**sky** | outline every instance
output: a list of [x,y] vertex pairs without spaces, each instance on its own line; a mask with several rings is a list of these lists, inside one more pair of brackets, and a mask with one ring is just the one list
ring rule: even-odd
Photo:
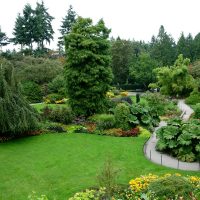
[[[110,36],[123,38],[124,39],[150,41],[153,34],[157,36],[160,25],[164,25],[166,31],[177,41],[182,31],[186,36],[190,33],[194,36],[200,32],[200,26],[199,22],[200,18],[200,11],[199,13],[200,4],[200,0],[122,0],[49,0],[44,0],[45,7],[48,8],[49,14],[56,18],[52,22],[53,29],[55,30],[54,39],[49,47],[55,50],[57,47],[57,38],[59,37],[59,33],[58,29],[60,28],[62,18],[66,16],[69,5],[73,5],[73,9],[79,16],[86,17],[90,17],[96,23],[99,19],[103,18],[107,27],[112,30]],[[35,8],[37,0],[1,0],[0,13],[0,22],[1,30],[6,33],[8,37],[12,37],[12,34],[16,18],[18,13],[22,13],[25,4],[30,3],[34,9]],[[5,48],[13,48],[13,46],[11,45]]]

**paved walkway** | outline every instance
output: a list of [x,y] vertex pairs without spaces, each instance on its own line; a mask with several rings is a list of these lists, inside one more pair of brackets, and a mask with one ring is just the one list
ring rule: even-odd
[[[200,169],[200,163],[196,162],[190,163],[179,161],[176,159],[166,154],[163,154],[157,151],[156,151],[155,147],[158,140],[156,137],[156,131],[160,128],[167,125],[167,123],[163,121],[161,121],[159,125],[155,130],[150,139],[149,139],[144,147],[144,150],[145,156],[153,162],[165,166],[172,168],[174,168],[184,170],[199,171]],[[179,100],[178,105],[178,106],[183,112],[182,116],[183,120],[188,120],[193,111],[189,106],[184,103],[184,100]]]

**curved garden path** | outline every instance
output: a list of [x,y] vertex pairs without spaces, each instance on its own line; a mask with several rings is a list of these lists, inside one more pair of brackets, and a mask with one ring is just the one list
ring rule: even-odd
[[[149,139],[144,147],[144,150],[145,156],[153,162],[165,166],[178,169],[184,170],[199,171],[200,169],[200,163],[196,162],[191,163],[185,162],[180,161],[166,154],[163,154],[157,151],[156,151],[155,147],[158,140],[156,137],[156,131],[160,128],[167,125],[167,123],[163,121],[161,121],[159,125],[155,130],[150,139]],[[188,120],[193,112],[193,111],[189,106],[185,104],[184,100],[179,100],[178,103],[178,107],[182,110],[182,114],[181,116],[183,120]]]

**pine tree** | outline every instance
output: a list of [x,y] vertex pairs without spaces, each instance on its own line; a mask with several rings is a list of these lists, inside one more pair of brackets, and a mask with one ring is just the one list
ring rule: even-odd
[[0,59],[0,136],[18,136],[24,134],[28,131],[35,130],[37,127],[37,116],[34,110],[25,100],[22,96],[19,89],[18,84],[16,83],[14,75],[12,66],[9,62],[4,59]]
[[64,42],[64,36],[70,33],[71,29],[72,29],[72,25],[76,22],[76,13],[77,12],[73,11],[73,8],[71,4],[68,11],[67,10],[67,14],[62,20],[62,24],[60,29],[59,30],[61,35],[62,36],[57,39],[59,39],[58,42],[59,52],[63,52]]
[[164,26],[161,26],[159,30],[158,37],[157,35],[156,39],[153,44],[151,50],[151,54],[152,58],[156,59],[160,64],[160,66],[165,65],[172,65],[176,59],[176,46],[174,40],[171,36],[167,34],[164,28]]
[[15,26],[13,34],[15,37],[11,40],[16,44],[21,44],[22,48],[25,45],[29,46],[30,50],[32,51],[34,39],[34,31],[35,27],[34,16],[34,11],[31,6],[30,4],[26,4],[23,10],[23,15],[18,14],[18,16],[15,23]]
[[106,93],[109,89],[112,78],[112,73],[110,65],[110,43],[108,39],[110,31],[104,24],[103,20],[101,20],[95,25],[92,24],[92,20],[88,18],[78,18],[77,22],[73,26],[72,30],[65,38],[67,60],[65,68],[66,83],[67,89],[67,93],[69,97],[69,102],[72,108],[77,115],[81,115],[82,114],[88,116],[98,112],[102,111],[105,105],[106,99]]
[[1,26],[0,29],[0,51],[3,45],[4,46],[5,46],[10,43],[9,42],[8,40],[9,40],[5,33],[1,31]]
[[53,36],[54,32],[51,23],[54,18],[47,12],[49,10],[46,8],[45,7],[43,0],[41,4],[37,2],[37,5],[35,11],[35,24],[34,41],[38,43],[38,48],[43,50],[44,48],[44,43],[45,41],[50,44],[51,40],[53,40]]

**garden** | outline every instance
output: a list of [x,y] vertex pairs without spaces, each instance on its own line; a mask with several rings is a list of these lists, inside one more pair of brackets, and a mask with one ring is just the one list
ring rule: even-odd
[[[195,77],[193,68],[189,72],[190,60],[180,54],[171,66],[160,66],[150,71],[152,79],[145,83],[145,91],[139,93],[137,89],[134,94],[115,84],[117,76],[113,77],[114,69],[110,66],[114,59],[114,55],[110,56],[110,49],[115,45],[109,39],[110,30],[106,26],[102,19],[94,25],[91,19],[78,17],[65,38],[66,59],[53,59],[20,55],[14,58],[0,57],[0,178],[0,199],[5,200],[27,199],[32,200],[60,200],[64,199],[75,200],[134,200],[138,199],[145,200],[200,200],[200,177],[198,171],[183,171],[166,167],[153,163],[145,157],[143,150],[144,146],[159,125],[162,120],[168,124],[160,128],[156,132],[157,139],[156,150],[184,162],[200,162],[200,94],[199,77]],[[142,54],[133,59],[137,65],[131,73],[132,78],[137,79],[135,71],[139,65],[153,64],[159,64],[154,60],[149,61],[149,55]],[[180,99],[184,99],[186,103],[192,107],[194,112],[187,120],[183,120],[180,116],[184,115],[177,104]]]

